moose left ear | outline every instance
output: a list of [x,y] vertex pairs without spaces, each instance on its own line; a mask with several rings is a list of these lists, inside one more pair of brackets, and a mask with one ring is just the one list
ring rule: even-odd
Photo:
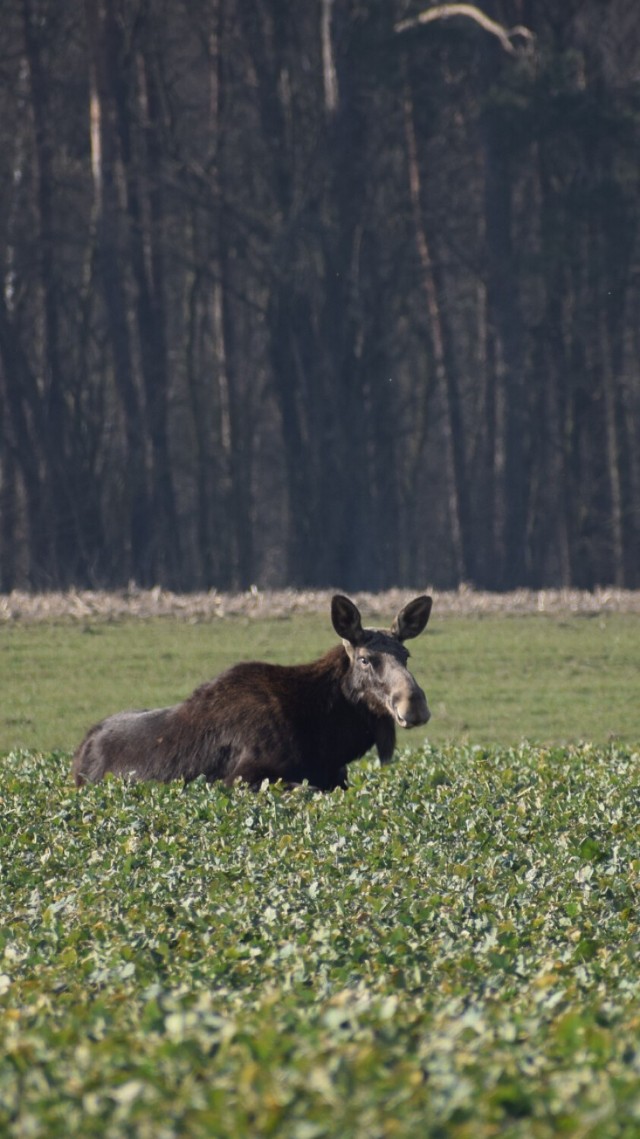
[[333,627],[340,637],[352,645],[356,645],[361,642],[363,632],[359,610],[353,602],[344,595],[337,594],[332,597],[331,608],[331,614]]
[[432,596],[422,595],[407,604],[398,614],[391,627],[391,634],[401,642],[418,636],[424,629],[428,622],[432,606]]

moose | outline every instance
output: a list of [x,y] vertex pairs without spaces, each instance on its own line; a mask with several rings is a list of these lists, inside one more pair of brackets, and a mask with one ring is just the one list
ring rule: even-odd
[[365,754],[375,744],[382,764],[390,762],[395,748],[396,724],[405,729],[426,723],[430,717],[426,696],[406,666],[409,656],[403,642],[420,634],[427,626],[433,599],[423,594],[410,602],[397,614],[389,630],[363,628],[358,607],[347,597],[336,593],[331,602],[332,625],[342,641],[313,663],[284,666],[260,662],[239,663],[199,687],[183,702],[166,708],[122,712],[110,716],[91,728],[73,757],[72,773],[78,786],[99,781],[108,773],[139,780],[192,780],[202,775],[208,782],[221,781],[230,786],[239,779],[258,789],[265,780],[293,787],[305,782],[322,792],[347,787],[347,765]]

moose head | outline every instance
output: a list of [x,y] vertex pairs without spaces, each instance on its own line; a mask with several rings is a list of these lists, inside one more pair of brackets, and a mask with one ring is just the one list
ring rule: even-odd
[[383,630],[363,627],[358,607],[346,596],[338,594],[332,598],[331,612],[333,627],[341,638],[350,661],[348,679],[351,699],[357,699],[364,704],[376,715],[387,713],[403,729],[427,723],[430,716],[425,693],[406,666],[410,655],[403,642],[419,635],[426,627],[432,607],[432,597],[422,595],[409,602],[397,615],[389,630]]

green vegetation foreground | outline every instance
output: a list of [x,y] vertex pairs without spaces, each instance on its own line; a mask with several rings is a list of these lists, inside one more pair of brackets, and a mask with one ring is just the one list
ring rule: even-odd
[[354,771],[355,787],[326,796],[193,785],[126,784],[112,779],[77,794],[68,781],[68,756],[15,753],[2,760],[0,795],[0,1134],[9,1138],[246,1139],[277,1134],[278,1139],[460,1137],[636,1139],[640,1125],[640,926],[638,808],[640,797],[640,754],[621,747],[519,748],[424,747],[382,771],[366,760]]

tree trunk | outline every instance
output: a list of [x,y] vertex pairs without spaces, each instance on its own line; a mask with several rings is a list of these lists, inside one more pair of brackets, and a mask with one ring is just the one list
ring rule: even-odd
[[423,180],[420,168],[413,110],[413,101],[410,84],[406,81],[404,97],[404,121],[410,195],[416,244],[426,308],[434,370],[443,401],[443,432],[448,492],[448,515],[455,577],[458,583],[473,581],[476,575],[471,546],[471,516],[460,396],[447,321],[442,309],[436,271],[427,236],[423,203]]
[[252,452],[253,412],[251,396],[254,385],[241,383],[236,334],[238,316],[232,303],[233,270],[232,217],[228,210],[227,163],[232,161],[225,134],[226,84],[224,45],[226,33],[226,12],[224,0],[216,0],[212,13],[212,29],[210,37],[210,134],[213,141],[210,158],[213,214],[215,218],[214,236],[212,309],[217,377],[221,415],[220,440],[224,456],[226,490],[226,526],[232,545],[230,583],[233,588],[247,589],[253,580],[252,484],[253,457]]
[[[153,562],[156,580],[171,587],[177,587],[182,561],[180,532],[174,492],[168,432],[167,316],[165,308],[164,230],[165,226],[163,186],[160,95],[158,90],[153,57],[149,58],[144,50],[138,50],[139,109],[146,139],[146,153],[134,164],[130,135],[129,113],[122,84],[116,87],[116,94],[120,102],[118,119],[127,185],[133,277],[136,286],[138,332],[152,464]],[[151,31],[141,42],[148,48]]]
[[43,448],[47,430],[34,377],[6,307],[4,291],[0,289],[0,373],[8,422],[5,428],[5,437],[14,448],[14,452],[21,471],[25,490],[27,514],[27,583],[33,588],[51,588],[55,583],[49,573],[52,540],[51,527],[50,486],[40,472],[47,467],[43,461]]
[[79,544],[80,535],[76,533],[74,504],[70,496],[66,470],[69,459],[68,439],[58,307],[59,293],[54,255],[55,233],[53,194],[55,181],[52,142],[53,125],[50,121],[48,107],[48,85],[42,61],[38,17],[32,0],[23,0],[23,16],[24,36],[29,72],[31,105],[33,117],[37,174],[37,197],[39,232],[40,274],[43,301],[44,341],[42,353],[44,368],[43,384],[47,423],[44,452],[46,457],[51,537],[47,574],[51,583],[63,587],[73,579],[73,551]]
[[153,584],[153,566],[150,553],[151,515],[145,456],[145,436],[141,406],[135,383],[130,333],[126,306],[130,291],[123,267],[126,263],[122,216],[118,188],[118,145],[114,126],[115,110],[112,84],[116,79],[119,67],[117,33],[111,0],[85,0],[85,11],[91,53],[90,78],[92,169],[96,207],[96,229],[98,256],[114,371],[115,384],[123,411],[126,454],[127,483],[124,503],[127,517],[121,561],[124,578],[132,577],[141,585]]
[[501,498],[502,507],[501,562],[498,578],[500,588],[509,589],[526,584],[527,576],[526,540],[528,503],[527,490],[527,414],[523,348],[524,334],[518,294],[519,277],[516,269],[512,237],[512,177],[506,145],[501,140],[500,125],[494,112],[488,110],[485,115],[485,206],[488,298],[489,320],[495,343],[497,380],[503,409],[502,438],[496,442],[503,450]]

